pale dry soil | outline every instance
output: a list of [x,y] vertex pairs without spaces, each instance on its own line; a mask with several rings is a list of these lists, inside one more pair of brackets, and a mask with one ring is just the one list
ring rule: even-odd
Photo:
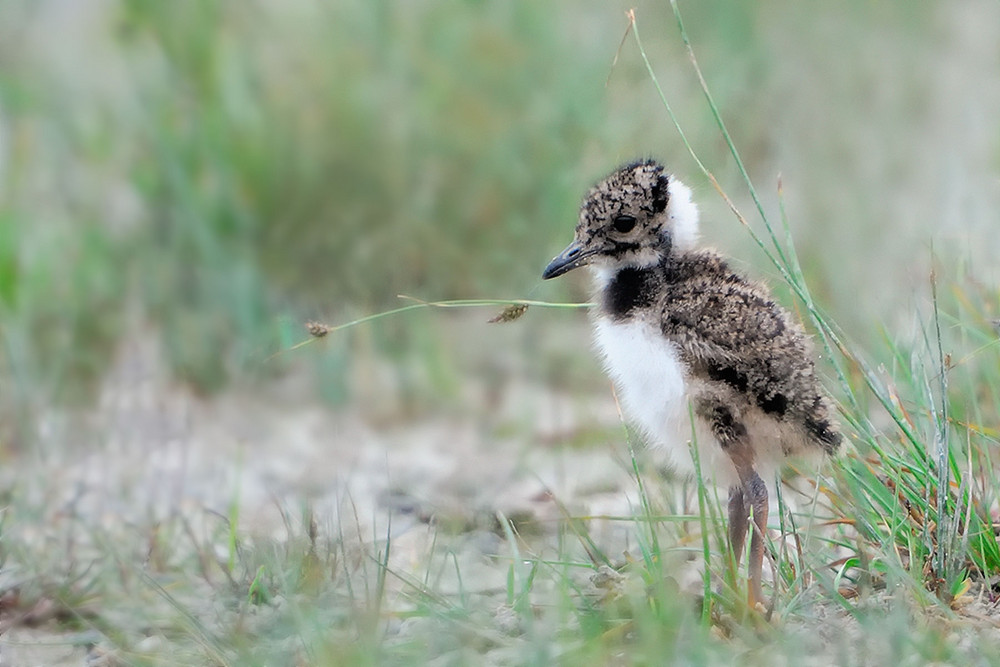
[[[0,665],[116,665],[121,641],[132,656],[172,655],[172,636],[178,603],[207,625],[233,623],[233,598],[246,599],[247,590],[227,594],[223,571],[230,556],[227,522],[236,520],[241,549],[303,548],[312,522],[320,550],[337,550],[357,589],[375,579],[374,559],[391,539],[383,612],[387,642],[426,641],[431,654],[485,656],[493,663],[516,661],[522,621],[504,604],[512,547],[500,526],[504,516],[520,531],[522,555],[589,563],[583,544],[565,539],[563,516],[630,517],[640,513],[640,499],[611,386],[598,379],[584,391],[555,390],[511,372],[482,385],[473,375],[455,410],[446,406],[412,413],[372,398],[388,387],[372,380],[381,374],[377,361],[362,363],[359,398],[346,407],[325,406],[309,389],[308,374],[293,372],[262,390],[235,390],[207,400],[167,381],[152,337],[136,337],[123,348],[101,389],[97,410],[86,415],[46,414],[36,424],[40,446],[6,462],[2,475],[8,499],[3,532],[9,546],[0,578],[8,597],[0,599]],[[779,620],[788,636],[817,651],[814,664],[827,664],[826,646],[871,644],[872,665],[885,648],[851,617],[817,593],[798,604],[795,616]],[[666,527],[663,538],[679,592],[695,601],[701,582],[695,525]],[[414,581],[441,596],[466,599],[470,636],[445,632],[434,615],[404,615],[415,608]],[[617,564],[640,558],[635,521],[597,518],[588,523],[594,543]],[[641,582],[607,568],[580,567],[569,575],[581,596],[597,599],[613,594],[641,596]],[[972,591],[953,641],[977,643],[982,633],[996,634],[998,615],[986,596]],[[657,502],[694,514],[690,485],[660,480],[652,463],[644,475]],[[289,644],[271,624],[287,602],[278,596],[254,608],[242,622]],[[558,595],[549,579],[539,577],[532,599],[543,607]],[[888,607],[902,591],[881,591],[857,604]],[[66,599],[77,583],[112,580],[112,585],[88,584],[101,593]],[[98,630],[91,613],[121,628],[117,642]],[[580,363],[595,365],[582,339]]]
[[[358,399],[346,407],[329,407],[313,395],[307,373],[294,371],[264,390],[233,391],[216,398],[202,398],[166,379],[155,338],[140,335],[124,346],[101,389],[97,410],[86,414],[48,413],[39,416],[34,435],[42,444],[8,461],[2,474],[9,498],[6,531],[20,547],[3,569],[4,589],[27,590],[38,571],[65,571],[68,579],[89,571],[92,565],[139,572],[156,566],[152,545],[159,527],[183,522],[185,535],[171,537],[167,559],[174,564],[190,557],[192,581],[201,577],[196,555],[207,547],[221,563],[228,558],[226,523],[235,515],[243,543],[279,544],[308,533],[308,514],[315,523],[321,544],[349,544],[356,554],[373,553],[391,536],[390,569],[422,579],[430,559],[444,548],[458,560],[437,576],[433,589],[444,594],[458,593],[460,584],[489,600],[479,606],[493,614],[503,600],[510,552],[499,528],[501,514],[528,530],[526,538],[541,543],[555,532],[563,513],[629,516],[638,505],[623,447],[566,446],[581,434],[606,428],[620,446],[625,438],[610,394],[570,395],[505,376],[500,387],[471,387],[475,396],[458,399],[462,403],[489,403],[489,410],[446,409],[409,415],[389,398],[393,394],[387,362],[359,363]],[[0,639],[1,664],[79,664],[91,644],[103,644],[98,631],[58,632],[57,611],[34,609],[35,599],[24,596],[3,613],[11,627]],[[593,537],[611,555],[634,549],[629,522],[605,521],[593,525]],[[403,581],[389,579],[387,600],[402,603]],[[419,621],[395,629],[402,633],[418,631]]]

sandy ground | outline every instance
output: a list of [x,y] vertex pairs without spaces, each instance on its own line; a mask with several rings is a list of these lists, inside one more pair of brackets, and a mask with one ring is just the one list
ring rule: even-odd
[[[329,407],[315,397],[308,371],[295,371],[266,386],[205,399],[168,381],[155,336],[135,336],[124,346],[101,389],[97,411],[82,419],[50,414],[38,422],[41,445],[5,467],[6,486],[21,495],[10,500],[6,530],[30,554],[40,554],[35,570],[61,571],[61,560],[107,559],[120,539],[124,570],[139,572],[154,566],[143,541],[177,518],[213,545],[220,562],[227,556],[222,525],[236,515],[241,540],[280,544],[303,537],[311,517],[322,541],[351,544],[361,553],[376,553],[391,537],[390,570],[420,580],[436,554],[447,552],[454,565],[436,570],[432,590],[443,595],[473,594],[480,626],[502,634],[518,633],[505,613],[504,597],[511,548],[500,528],[499,516],[511,518],[534,557],[552,556],[565,512],[575,516],[634,516],[640,505],[626,440],[609,383],[602,381],[586,343],[586,328],[580,320],[538,347],[576,339],[583,376],[594,380],[575,393],[534,382],[513,363],[499,381],[488,372],[469,375],[454,405],[409,413],[371,398],[387,388],[371,379],[383,375],[374,360],[359,362],[358,395],[347,407]],[[31,617],[6,629],[0,637],[0,665],[113,665],[109,640],[96,631],[54,631],[58,610],[19,609]],[[806,645],[840,644],[844,635],[873,641],[845,612],[818,597],[801,603],[801,615],[783,628]],[[591,537],[602,551],[618,563],[638,554],[633,521],[590,520]],[[962,616],[971,621],[954,632],[974,643],[979,632],[996,633],[998,614],[989,595],[974,591],[966,598]],[[601,596],[609,587],[633,585],[615,572],[581,568],[577,583],[584,595]],[[387,642],[417,635],[456,641],[435,630],[433,618],[389,621]],[[678,552],[672,571],[679,586],[696,599],[700,584],[699,561]],[[647,452],[647,480],[658,481],[651,493],[690,514],[682,483],[661,483]],[[404,581],[388,579],[387,605],[403,611],[411,604]],[[192,543],[171,543],[175,563],[188,552],[191,579],[199,578]],[[7,565],[2,572],[4,590],[15,586],[34,569]],[[888,606],[900,591],[882,591],[863,604]],[[516,337],[516,330],[491,328],[487,336]],[[155,628],[141,643],[165,642]],[[575,560],[588,562],[583,549],[572,545]],[[131,611],[100,609],[106,618]],[[441,654],[466,647],[434,646]],[[4,600],[0,598],[0,623],[4,623]]]
[[[391,535],[390,569],[419,573],[436,542],[455,552],[467,589],[501,600],[507,572],[490,558],[509,551],[498,525],[501,514],[526,530],[526,538],[542,545],[555,534],[562,514],[630,516],[639,505],[622,428],[609,384],[588,395],[566,394],[508,375],[500,390],[471,391],[489,404],[474,411],[448,410],[391,418],[379,406],[330,408],[309,394],[308,373],[294,373],[264,390],[234,391],[206,400],[168,382],[154,337],[136,337],[124,347],[101,390],[98,411],[83,419],[49,414],[38,425],[42,447],[24,454],[6,473],[21,496],[12,503],[23,516],[13,521],[20,540],[41,550],[65,548],[63,540],[80,542],[74,548],[84,560],[94,527],[104,535],[134,535],[181,516],[199,536],[216,531],[237,505],[240,531],[247,539],[288,540],[290,518],[299,530],[308,512],[325,538],[375,548]],[[42,628],[14,628],[0,637],[2,665],[79,664],[100,635],[48,633]],[[621,557],[636,546],[630,522],[594,521],[593,539],[608,555]],[[574,437],[596,431],[597,444],[573,445]],[[440,592],[453,591],[459,582],[446,579],[438,582]]]

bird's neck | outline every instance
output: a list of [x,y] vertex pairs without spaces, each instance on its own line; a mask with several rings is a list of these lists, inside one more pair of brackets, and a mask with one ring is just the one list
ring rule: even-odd
[[624,319],[632,316],[636,310],[651,304],[662,276],[661,264],[643,267],[624,265],[609,267],[598,267],[594,270],[596,293],[596,300],[599,304],[600,312],[615,319]]

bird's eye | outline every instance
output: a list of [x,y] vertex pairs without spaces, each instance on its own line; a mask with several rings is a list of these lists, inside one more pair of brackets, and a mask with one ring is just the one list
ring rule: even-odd
[[615,231],[622,233],[626,233],[632,230],[636,223],[636,218],[630,215],[619,215],[614,219],[613,224]]

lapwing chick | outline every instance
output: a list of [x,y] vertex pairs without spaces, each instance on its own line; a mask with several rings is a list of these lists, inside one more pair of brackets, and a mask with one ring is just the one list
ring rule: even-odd
[[830,403],[817,379],[811,349],[803,329],[772,299],[766,289],[734,272],[716,251],[697,247],[698,213],[689,189],[653,160],[624,165],[588,191],[581,207],[573,242],[544,269],[544,280],[589,265],[596,280],[595,338],[609,376],[615,381],[624,412],[654,447],[664,448],[680,471],[694,471],[689,443],[696,443],[702,476],[728,486],[729,540],[738,566],[753,513],[749,560],[749,598],[751,607],[763,602],[761,580],[769,491],[761,475],[771,480],[787,456],[815,452],[835,453],[841,440]]

